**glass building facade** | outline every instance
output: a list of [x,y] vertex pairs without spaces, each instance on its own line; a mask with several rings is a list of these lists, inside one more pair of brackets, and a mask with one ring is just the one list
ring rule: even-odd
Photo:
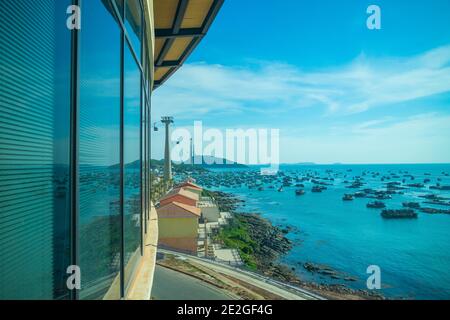
[[[126,296],[137,265],[143,253],[143,240],[147,231],[146,224],[150,207],[150,99],[151,89],[150,68],[153,64],[153,56],[150,52],[144,2],[139,0],[0,0],[0,279],[0,299],[119,299]],[[81,271],[81,290],[68,290],[66,282],[69,275],[66,271],[70,265],[78,265]],[[70,30],[67,25],[67,8],[77,4],[81,9],[81,30]]]

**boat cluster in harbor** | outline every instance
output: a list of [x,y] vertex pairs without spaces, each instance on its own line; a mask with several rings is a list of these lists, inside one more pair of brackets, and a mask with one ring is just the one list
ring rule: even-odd
[[[382,209],[381,216],[386,219],[414,219],[418,217],[418,212],[430,214],[450,214],[450,210],[441,208],[427,207],[422,207],[421,202],[403,202],[401,209],[388,209],[386,203],[382,200],[389,200],[398,195],[404,195],[407,191],[424,192],[428,190],[450,190],[450,186],[440,184],[441,178],[436,178],[436,184],[431,184],[432,180],[424,177],[423,182],[418,182],[410,183],[417,178],[405,171],[396,173],[391,172],[389,175],[382,175],[376,172],[363,172],[362,176],[356,176],[351,180],[344,180],[343,182],[348,189],[359,189],[357,192],[344,194],[343,201],[351,201],[357,198],[362,198],[373,199],[375,200],[367,203],[366,207],[370,209]],[[450,206],[450,198],[443,197],[429,192],[418,197],[428,200],[422,203],[441,206]],[[373,179],[379,177],[380,188],[364,188],[366,182],[363,177],[368,175]],[[424,176],[430,176],[431,174],[425,172]],[[448,176],[446,172],[442,172],[443,176]]]
[[[436,177],[427,172],[413,175],[407,171],[389,171],[384,173],[373,171],[363,171],[359,174],[354,174],[353,169],[341,170],[337,169],[321,170],[301,168],[297,170],[280,171],[274,175],[261,175],[259,170],[235,170],[194,172],[194,177],[200,185],[204,185],[207,189],[222,188],[246,188],[261,192],[265,191],[280,192],[293,192],[293,196],[302,197],[309,193],[314,194],[330,191],[348,189],[341,195],[342,201],[349,202],[359,199],[366,199],[371,200],[366,203],[366,209],[381,209],[380,216],[386,219],[417,218],[419,213],[434,214],[450,214],[450,198],[440,195],[442,191],[450,190],[450,185],[442,184],[443,178],[450,175],[446,172],[442,172],[440,176]],[[404,195],[405,193],[414,194],[413,198],[418,199],[418,202],[404,202],[401,208],[389,208],[386,202],[399,195]]]

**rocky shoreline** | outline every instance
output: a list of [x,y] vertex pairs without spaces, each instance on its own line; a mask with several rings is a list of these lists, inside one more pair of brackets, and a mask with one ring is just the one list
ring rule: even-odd
[[[371,291],[353,289],[343,284],[326,284],[304,281],[295,273],[296,266],[289,266],[278,261],[291,250],[294,245],[285,235],[298,232],[292,227],[275,226],[268,220],[255,213],[242,212],[246,202],[231,194],[217,191],[209,194],[215,198],[221,211],[228,211],[234,216],[228,227],[221,236],[228,246],[238,249],[248,267],[274,279],[306,289],[330,299],[385,299],[379,293]],[[328,266],[308,262],[297,264],[308,272],[315,273],[349,282],[358,280],[351,276],[332,269]]]

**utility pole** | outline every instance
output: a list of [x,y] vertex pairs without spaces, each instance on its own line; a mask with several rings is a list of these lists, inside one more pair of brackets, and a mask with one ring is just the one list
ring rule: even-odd
[[194,139],[190,138],[190,155],[192,168],[194,165],[194,151],[193,140]]
[[165,125],[165,154],[164,161],[165,159],[164,166],[164,178],[166,185],[172,180],[172,169],[171,165],[170,146],[170,124],[174,123],[173,117],[165,116],[166,117],[162,117],[162,121]]

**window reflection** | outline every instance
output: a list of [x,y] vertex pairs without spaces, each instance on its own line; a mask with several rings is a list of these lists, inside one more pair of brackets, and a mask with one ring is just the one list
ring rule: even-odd
[[125,25],[130,41],[137,56],[140,60],[141,54],[141,45],[142,23],[142,12],[139,0],[127,0],[126,3],[125,17],[126,15]]
[[7,1],[1,0],[0,5],[0,27],[2,38],[0,42],[0,63],[1,67],[0,86],[0,299],[66,299],[70,297],[65,285],[65,270],[70,261],[70,240],[69,235],[70,209],[69,144],[70,110],[70,33],[66,27],[64,13],[71,1],[44,0],[35,2],[26,0]]
[[79,298],[90,299],[100,299],[104,297],[116,299],[120,297],[120,282],[118,277],[120,270],[121,220],[120,211],[120,35],[120,30],[110,11],[99,1],[83,1],[83,27],[81,31],[80,53],[80,81],[79,164],[80,182],[79,195],[80,200],[79,211],[79,257],[82,274],[82,288]]
[[141,97],[141,75],[140,70],[130,51],[126,44],[124,56],[124,246],[125,250],[124,255],[125,269],[124,271],[125,287],[127,287],[137,261],[140,255],[139,247],[141,239],[140,229],[141,219],[141,180],[140,139],[141,107],[140,103]]
[[[142,94],[141,72],[125,41],[124,71],[121,75],[121,30],[110,0],[82,0],[83,17],[79,40],[79,67],[79,81],[78,130],[71,141],[70,131],[75,118],[71,119],[71,32],[66,27],[66,10],[72,0],[0,0],[0,30],[8,41],[0,41],[0,64],[2,73],[0,82],[0,299],[69,299],[72,295],[66,288],[67,267],[72,264],[72,249],[76,249],[81,270],[81,299],[118,299],[121,295],[121,263],[123,259],[125,290],[129,283],[140,257],[142,211],[148,204],[140,189],[147,190],[146,167],[141,173],[141,158],[148,160],[149,140],[142,138],[150,133],[141,120],[147,119],[145,125],[149,125],[148,111],[144,114],[141,106],[147,103]],[[126,10],[128,18],[126,22],[127,34],[140,60],[142,26],[141,22],[142,14],[139,0],[129,0]],[[71,144],[75,139],[78,143],[78,185],[70,180]],[[120,127],[124,121],[124,140],[123,203],[121,199]],[[71,207],[71,186],[78,186],[79,201]],[[71,240],[71,220],[75,216],[79,221],[77,232]],[[124,85],[124,118],[121,119],[121,80]],[[123,9],[123,1],[116,0],[118,7]],[[124,216],[120,215],[122,202]],[[79,245],[72,248],[73,240]],[[121,257],[122,243],[125,251]]]
[[[147,207],[146,195],[147,191],[146,180],[145,172],[147,172],[146,169],[147,158],[146,153],[146,129],[147,131],[146,125],[147,127],[146,120],[147,122],[145,111],[145,107],[141,108],[142,116],[141,114],[142,120],[141,138],[142,160],[142,167],[143,173],[141,176],[143,197],[142,198],[142,204],[143,212],[144,214],[146,213]],[[145,103],[144,94],[141,94],[141,106],[145,106]],[[144,229],[145,231],[147,226],[145,216],[146,215],[143,215],[143,221]],[[143,93],[144,92],[142,87],[141,89]]]
[[[121,17],[123,13],[124,1],[125,0],[113,0],[111,1],[115,1],[116,4],[121,14],[120,13]],[[107,0],[103,0],[101,1],[108,2],[108,0]]]

